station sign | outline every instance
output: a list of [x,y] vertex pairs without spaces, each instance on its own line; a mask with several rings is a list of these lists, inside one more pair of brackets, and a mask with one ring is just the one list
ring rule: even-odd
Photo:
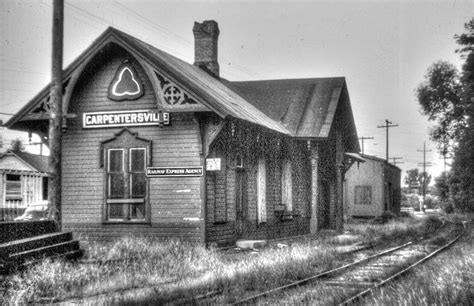
[[203,175],[203,166],[197,167],[147,167],[146,172],[147,177],[198,177]]
[[93,112],[83,113],[83,128],[98,128],[111,127],[134,126],[139,126],[156,125],[160,126],[169,124],[169,113],[165,112],[158,112],[150,110],[133,110],[131,111],[121,111],[99,112]]
[[207,158],[206,161],[206,171],[220,171],[221,169],[221,159],[219,158]]

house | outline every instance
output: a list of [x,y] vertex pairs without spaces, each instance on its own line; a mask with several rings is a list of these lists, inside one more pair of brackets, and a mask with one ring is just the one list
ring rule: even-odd
[[33,154],[25,152],[9,150],[0,155],[0,176],[1,214],[1,221],[10,221],[20,214],[28,205],[43,200],[47,200],[48,194],[47,190],[48,186],[47,170],[48,164],[48,157]]
[[[342,188],[344,172],[353,161],[343,153],[360,151],[346,83],[344,77],[233,82],[219,76],[219,65],[217,60],[218,26],[214,20],[194,24],[195,48],[195,64],[189,64],[117,29],[109,28],[64,71],[64,95],[63,99],[64,127],[62,146],[62,227],[86,238],[100,239],[132,234],[164,238],[176,237],[208,244],[231,245],[239,238],[275,238],[316,232],[322,228],[342,229],[343,211]],[[47,86],[6,123],[9,128],[37,133],[47,142],[49,90]]]
[[352,165],[346,173],[344,186],[345,192],[344,210],[347,216],[364,217],[378,217],[387,211],[394,213],[400,213],[401,187],[401,169],[383,159],[373,156],[361,154],[361,156],[366,162]]

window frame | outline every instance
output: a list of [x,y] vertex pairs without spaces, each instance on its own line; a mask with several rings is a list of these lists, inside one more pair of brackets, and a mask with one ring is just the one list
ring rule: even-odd
[[286,211],[292,212],[293,210],[293,170],[292,163],[290,159],[285,159],[283,162],[281,176],[281,202],[285,207]]
[[107,192],[107,200],[111,199],[111,190],[110,185],[111,187],[111,182],[109,174],[111,173],[110,168],[111,163],[110,160],[111,151],[121,151],[122,153],[122,160],[121,164],[122,166],[122,170],[118,172],[111,172],[116,174],[121,173],[124,177],[125,175],[125,169],[124,165],[125,161],[125,148],[108,148],[107,150],[106,148],[107,156],[107,166],[106,170],[107,178],[106,186]]
[[[5,200],[16,201],[22,201],[23,199],[23,193],[22,178],[20,174],[7,173],[5,177]],[[19,189],[19,194],[18,193],[10,194],[8,193],[11,193],[12,185],[15,185],[15,189]],[[8,178],[12,176],[19,179],[12,180]],[[16,186],[17,185],[19,185],[19,188]]]
[[[129,158],[128,161],[129,167],[128,172],[130,176],[129,185],[130,186],[129,191],[129,197],[130,199],[134,199],[133,192],[133,176],[130,174],[137,173],[143,173],[143,174],[146,180],[146,176],[147,156],[147,149],[144,147],[131,147],[129,148],[128,149],[128,154]],[[132,158],[131,158],[133,149],[134,150],[139,150],[144,152],[143,163],[144,161],[143,167],[143,171],[132,171]],[[146,197],[147,190],[145,190],[145,194],[144,197]]]
[[266,191],[266,165],[266,161],[264,157],[258,158],[257,171],[257,223],[259,224],[267,222],[267,218]]
[[[104,223],[150,223],[150,208],[148,204],[149,188],[148,189],[149,181],[146,177],[146,167],[148,163],[148,156],[147,151],[149,151],[149,147],[129,144],[119,147],[111,147],[105,148],[106,152],[106,163],[105,172],[106,178],[105,195],[105,208]],[[138,198],[131,198],[132,186],[132,178],[130,170],[131,168],[131,154],[132,150],[143,150],[145,154],[144,159],[145,189],[145,196]],[[114,173],[122,173],[124,180],[124,198],[111,198],[110,189],[110,151],[122,151],[122,172],[111,172]],[[110,207],[115,204],[121,204],[123,211],[123,218],[110,218]],[[143,218],[132,218],[132,209],[134,204],[144,204],[145,213]]]
[[[370,185],[357,185],[355,186],[354,187],[354,205],[372,205],[373,199],[372,186]],[[359,201],[360,197],[361,199],[360,192],[363,192],[363,196],[364,200],[369,199],[369,201]]]
[[[150,180],[146,175],[146,167],[150,166],[152,162],[152,141],[139,137],[137,132],[134,132],[126,127],[116,133],[112,137],[101,142],[100,146],[99,163],[99,167],[102,168],[103,178],[103,192],[102,217],[102,224],[142,224],[146,227],[151,225],[150,182]],[[145,176],[145,193],[144,197],[132,199],[130,197],[130,155],[131,149],[141,148],[145,150],[144,162]],[[124,195],[120,198],[112,199],[108,198],[109,192],[108,171],[110,162],[109,159],[109,150],[122,149],[124,153],[122,166],[124,171]],[[109,218],[109,207],[114,204],[129,204],[120,218]],[[144,218],[137,219],[127,218],[132,215],[131,208],[134,204],[140,204],[144,202]]]

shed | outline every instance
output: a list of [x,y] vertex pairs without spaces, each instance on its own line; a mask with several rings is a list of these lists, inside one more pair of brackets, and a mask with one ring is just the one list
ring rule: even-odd
[[48,178],[47,177],[48,157],[33,154],[25,152],[8,150],[0,156],[0,183],[1,207],[2,212],[1,217],[1,221],[8,221],[13,219],[20,214],[30,204],[47,199]]
[[[217,59],[217,41],[219,30],[216,21],[206,21],[194,24],[195,48],[195,65],[185,62],[117,29],[109,28],[64,71],[64,88],[63,111],[65,118],[62,148],[62,227],[88,238],[106,239],[132,234],[162,238],[176,237],[208,244],[231,245],[239,238],[274,238],[313,233],[323,228],[342,229],[343,212],[342,187],[344,172],[352,163],[343,153],[360,151],[346,83],[344,77],[233,82],[220,77]],[[49,87],[46,87],[17,113],[6,125],[10,128],[38,133],[47,143]]]
[[344,202],[346,215],[353,217],[379,217],[385,212],[400,213],[401,187],[401,169],[383,159],[373,156],[361,154],[365,162],[360,164],[353,164],[346,173],[344,182],[345,200]]

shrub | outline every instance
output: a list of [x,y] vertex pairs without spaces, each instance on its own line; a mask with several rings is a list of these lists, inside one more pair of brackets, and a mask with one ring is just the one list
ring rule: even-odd
[[448,203],[444,206],[444,210],[446,214],[450,214],[454,213],[454,205],[453,207],[452,203]]

